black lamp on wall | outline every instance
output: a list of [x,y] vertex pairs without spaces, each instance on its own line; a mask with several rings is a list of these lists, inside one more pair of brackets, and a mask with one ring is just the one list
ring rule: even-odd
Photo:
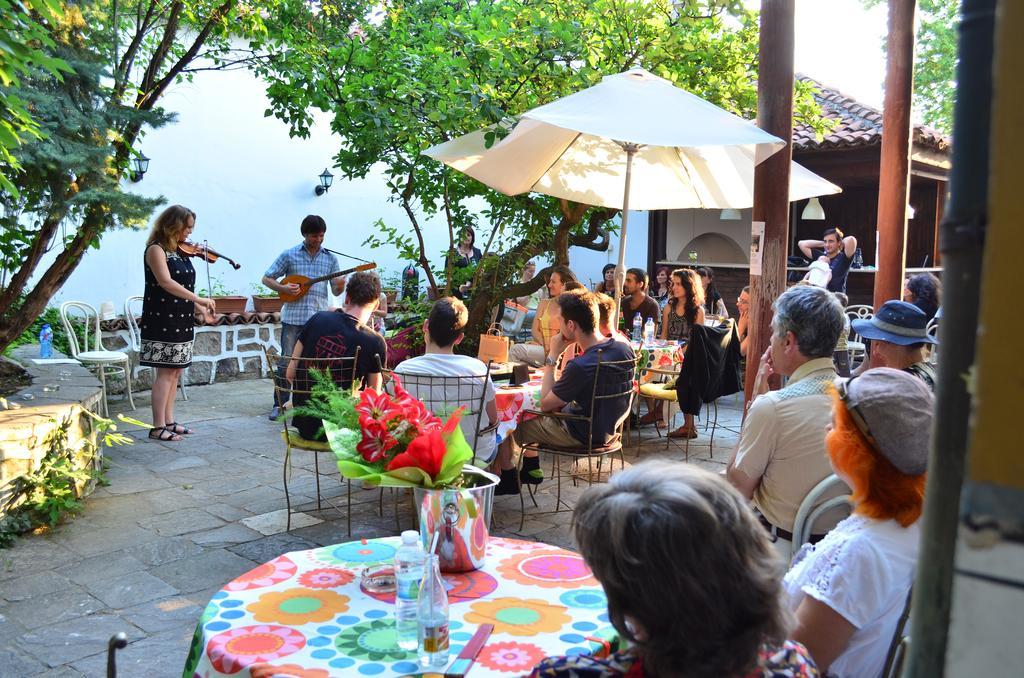
[[141,153],[131,159],[132,171],[130,179],[134,182],[137,182],[141,181],[144,175],[148,170],[150,161],[150,158]]
[[319,176],[319,184],[315,188],[315,194],[318,196],[325,194],[331,186],[333,181],[333,175],[325,168],[323,172]]

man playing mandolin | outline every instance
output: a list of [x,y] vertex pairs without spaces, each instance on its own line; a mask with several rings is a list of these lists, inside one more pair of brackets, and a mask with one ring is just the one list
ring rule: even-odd
[[[282,252],[265,273],[262,279],[264,285],[284,296],[300,295],[295,299],[286,301],[281,311],[281,355],[292,355],[298,332],[314,314],[327,309],[329,305],[328,282],[334,295],[340,296],[345,288],[345,277],[341,276],[319,282],[307,287],[295,283],[278,280],[295,275],[311,279],[329,275],[340,270],[339,262],[334,255],[322,248],[327,227],[324,219],[317,215],[308,215],[303,219],[300,229],[303,239],[302,243]],[[276,419],[283,403],[279,403],[276,396],[270,419]],[[282,361],[277,377],[283,379],[287,361]]]

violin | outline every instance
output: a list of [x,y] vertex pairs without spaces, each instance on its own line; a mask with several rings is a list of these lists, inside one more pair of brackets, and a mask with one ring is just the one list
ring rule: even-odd
[[230,258],[204,245],[185,241],[178,244],[178,252],[184,256],[197,257],[209,263],[215,263],[220,259],[224,259],[237,271],[241,266]]

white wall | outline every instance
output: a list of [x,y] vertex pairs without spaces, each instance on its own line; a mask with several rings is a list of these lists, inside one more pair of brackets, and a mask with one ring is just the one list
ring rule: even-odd
[[[286,125],[262,114],[269,106],[262,84],[245,71],[197,73],[193,83],[181,83],[163,99],[164,107],[178,113],[178,121],[148,133],[139,148],[151,158],[150,169],[141,182],[124,184],[127,190],[150,196],[164,195],[170,204],[182,203],[198,213],[193,241],[208,240],[211,246],[243,265],[238,272],[222,261],[211,266],[211,274],[239,293],[247,296],[279,252],[300,242],[299,224],[310,213],[322,215],[328,224],[326,247],[375,261],[386,271],[397,272],[405,266],[390,247],[374,251],[362,245],[379,218],[411,232],[409,221],[399,206],[388,202],[389,193],[382,174],[374,171],[365,179],[348,181],[336,175],[331,191],[319,198],[313,193],[321,170],[330,166],[341,141],[330,133],[328,116],[319,114],[309,139],[289,138]],[[144,285],[142,257],[149,224],[143,231],[111,231],[104,236],[99,250],[90,250],[52,303],[77,298],[94,304],[111,299],[119,312],[126,297],[142,293]],[[599,276],[601,266],[616,253],[598,253],[576,248],[571,253],[572,263],[584,279]],[[645,212],[631,216],[629,262],[646,262],[647,229]],[[427,250],[440,256],[448,242],[444,219],[418,217],[425,228]],[[198,286],[206,287],[206,265],[197,261]],[[487,234],[478,232],[478,244],[482,247]],[[424,148],[435,140],[424,139]]]
[[705,234],[719,234],[733,240],[743,257],[742,261],[733,261],[723,258],[727,248],[721,247],[697,247],[698,253],[697,260],[703,263],[743,263],[749,260],[752,212],[750,209],[739,210],[741,216],[740,220],[720,220],[720,210],[711,210],[690,209],[668,211],[666,255],[669,260],[686,261],[689,244],[696,238]]

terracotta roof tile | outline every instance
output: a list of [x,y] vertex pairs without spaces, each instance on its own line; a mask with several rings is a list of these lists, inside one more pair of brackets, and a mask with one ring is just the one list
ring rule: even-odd
[[[882,129],[882,112],[858,102],[836,90],[806,76],[798,74],[798,79],[812,84],[820,91],[814,96],[821,106],[823,115],[828,118],[839,121],[838,126],[819,141],[816,137],[814,130],[804,124],[794,128],[793,137],[794,148],[798,150],[819,150],[877,145],[881,143]],[[915,124],[913,130],[913,142],[940,152],[950,152],[951,138],[925,125]]]

